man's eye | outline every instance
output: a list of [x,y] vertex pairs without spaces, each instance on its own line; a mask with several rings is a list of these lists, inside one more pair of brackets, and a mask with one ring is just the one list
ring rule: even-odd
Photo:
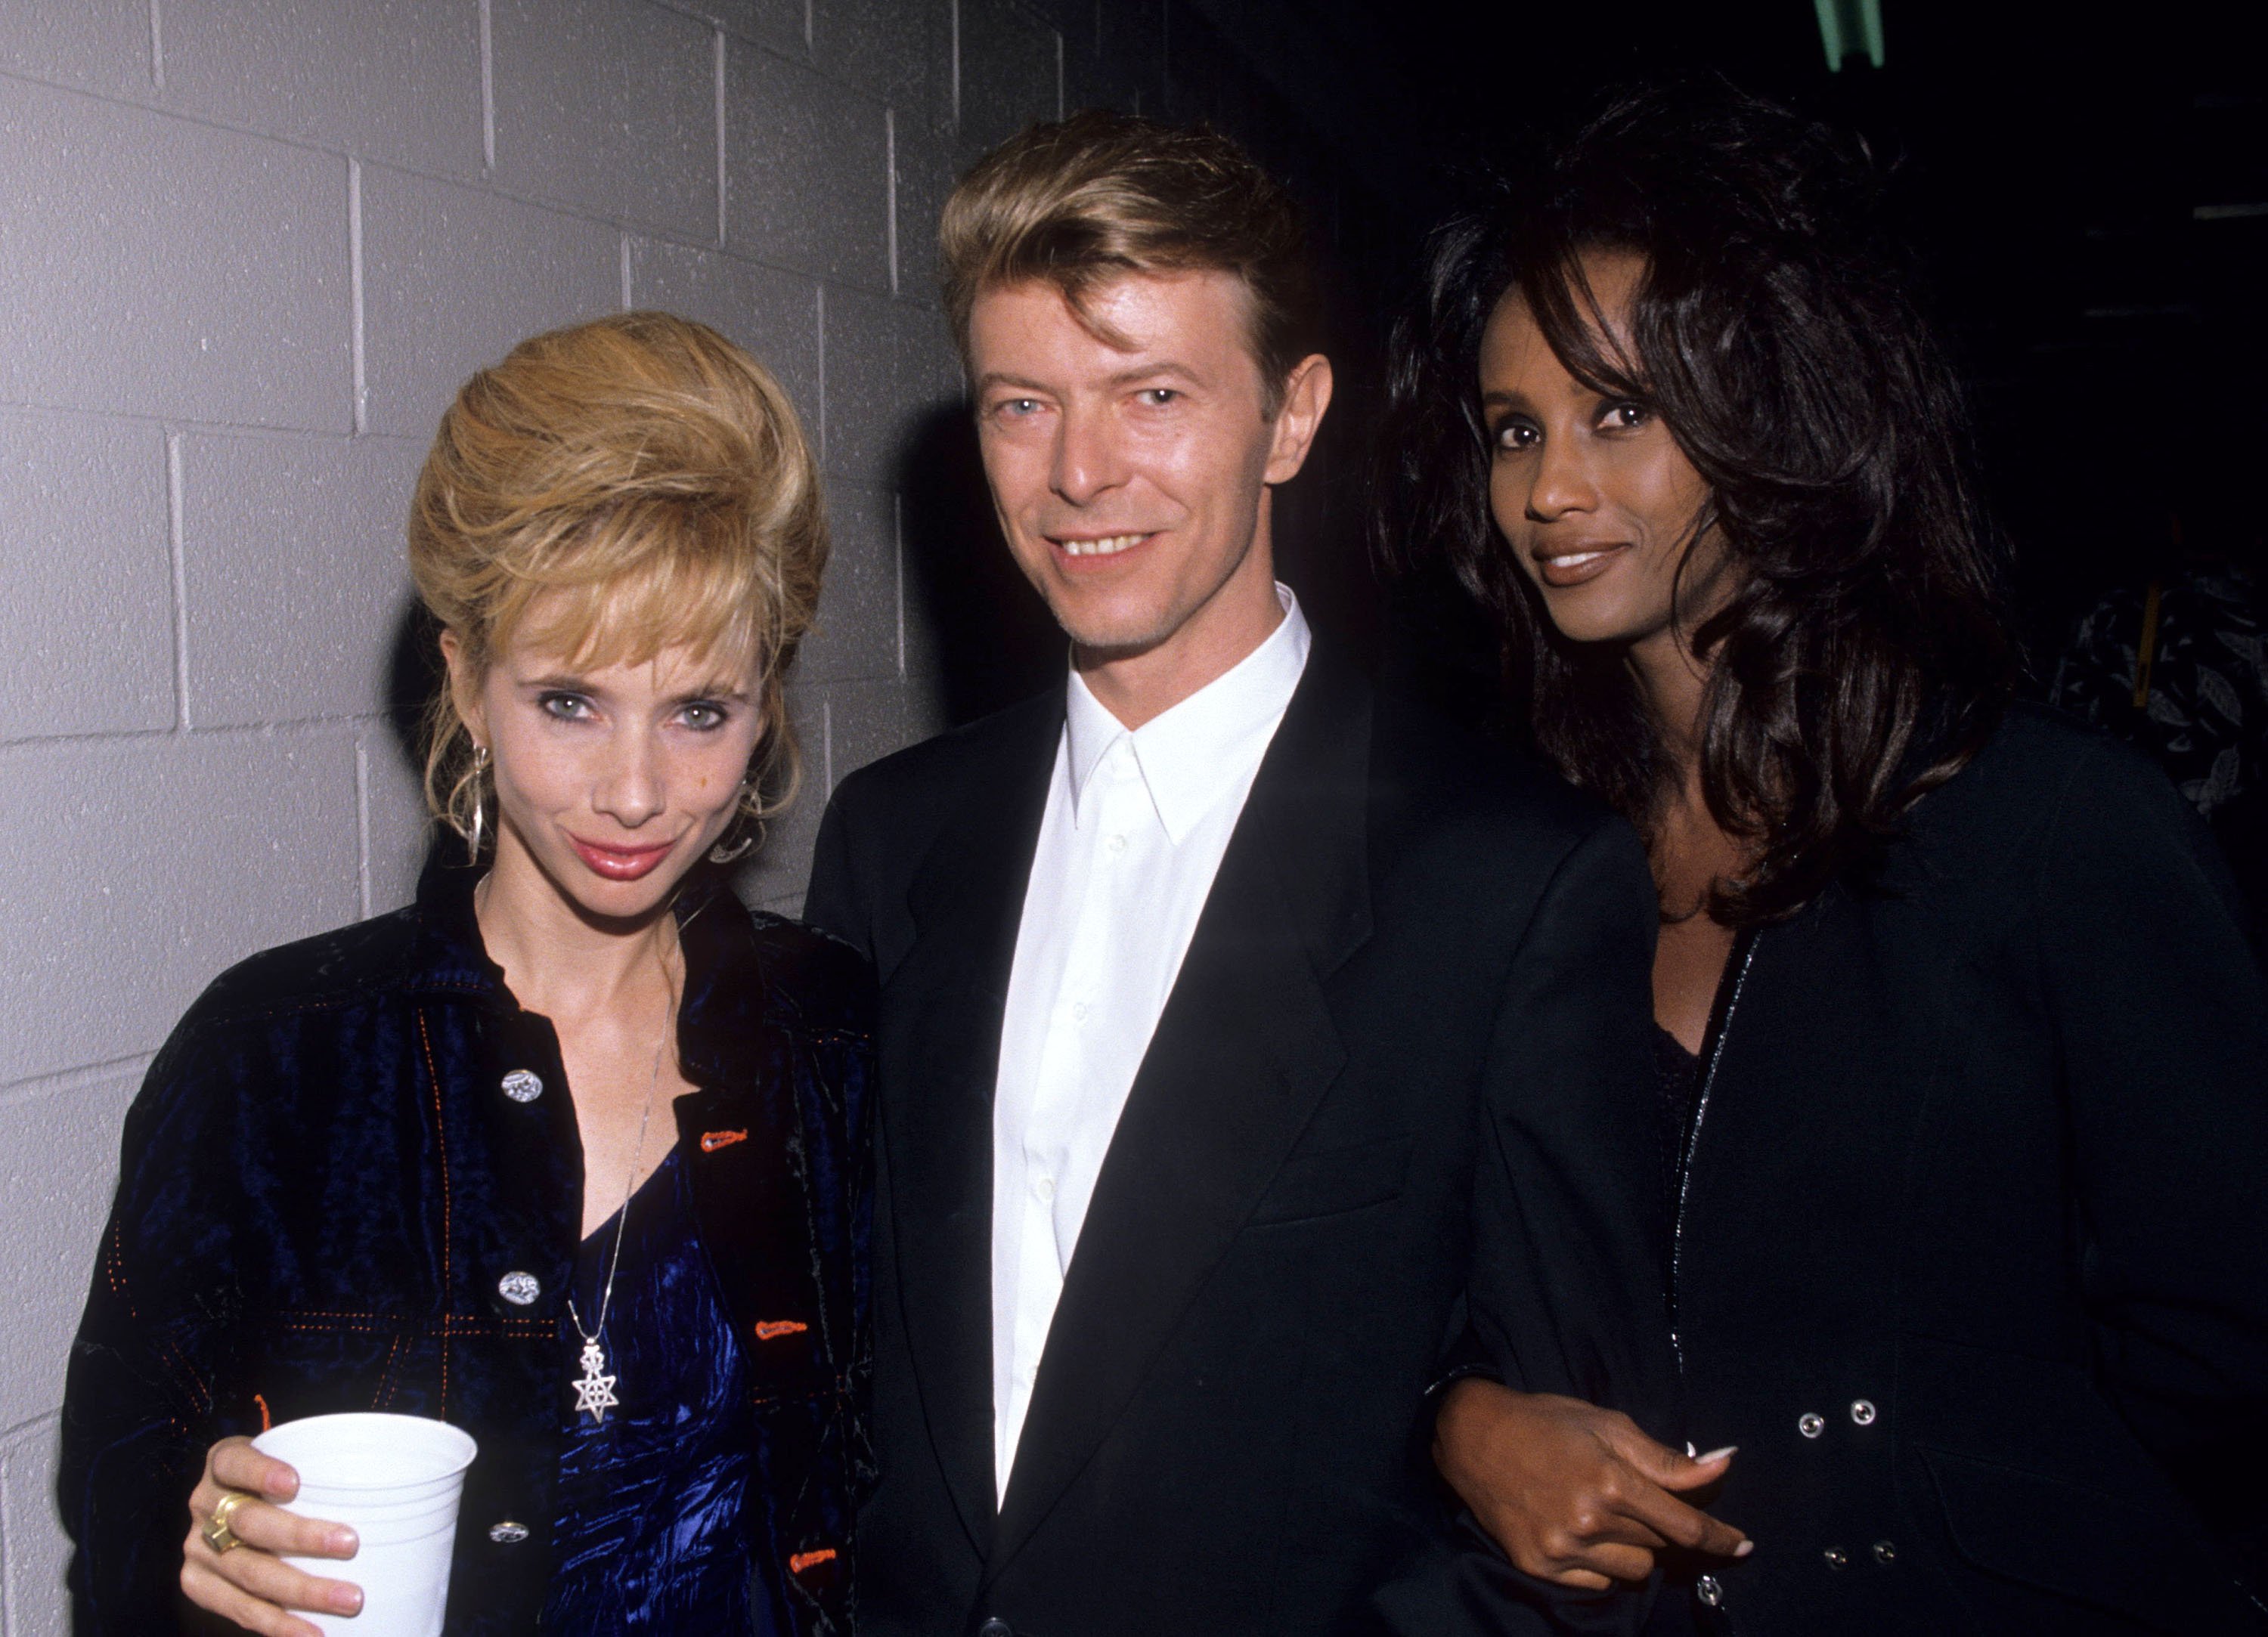
[[1144,390],[1138,395],[1141,401],[1152,407],[1161,407],[1179,400],[1182,395],[1178,389],[1158,387]]
[[1006,418],[1025,418],[1038,412],[1041,407],[1038,400],[1027,398],[1007,400],[998,405],[996,413]]

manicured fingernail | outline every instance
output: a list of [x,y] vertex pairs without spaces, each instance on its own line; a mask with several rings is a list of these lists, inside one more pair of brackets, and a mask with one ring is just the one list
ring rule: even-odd
[[341,1614],[352,1615],[359,1612],[364,1602],[364,1595],[360,1588],[350,1584],[342,1586],[333,1593],[331,1599],[332,1606]]
[[1697,1458],[1695,1445],[1691,1441],[1687,1441],[1684,1446],[1684,1453],[1690,1458]]
[[1743,1540],[1735,1549],[1733,1554],[1735,1558],[1744,1558],[1751,1554],[1754,1549],[1754,1542],[1750,1540]]
[[329,1538],[330,1550],[343,1556],[353,1556],[358,1550],[358,1538],[355,1531],[350,1529],[342,1527],[334,1531]]
[[1738,1446],[1725,1446],[1696,1457],[1699,1463],[1705,1464],[1727,1458],[1736,1452]]

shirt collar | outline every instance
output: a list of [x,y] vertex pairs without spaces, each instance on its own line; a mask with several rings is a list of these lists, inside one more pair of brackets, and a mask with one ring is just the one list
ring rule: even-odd
[[1285,616],[1266,639],[1229,671],[1138,729],[1129,730],[1094,695],[1075,669],[1069,677],[1065,737],[1073,824],[1081,824],[1084,794],[1102,760],[1121,738],[1128,739],[1150,799],[1170,841],[1176,846],[1213,807],[1248,783],[1301,678],[1313,638],[1292,590],[1279,583],[1274,587]]

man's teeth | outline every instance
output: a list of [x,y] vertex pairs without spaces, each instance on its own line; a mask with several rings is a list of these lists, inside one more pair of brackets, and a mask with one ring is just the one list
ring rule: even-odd
[[1057,542],[1066,554],[1076,556],[1096,556],[1116,554],[1130,548],[1149,537],[1145,533],[1130,533],[1116,536],[1089,540],[1064,540]]

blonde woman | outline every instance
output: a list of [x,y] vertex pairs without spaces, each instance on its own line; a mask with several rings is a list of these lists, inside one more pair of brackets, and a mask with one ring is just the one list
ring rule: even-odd
[[[782,680],[814,612],[827,547],[814,462],[783,393],[761,366],[711,329],[659,313],[630,313],[535,337],[467,384],[446,416],[416,488],[409,533],[411,573],[440,630],[447,683],[431,710],[427,796],[449,827],[409,909],[251,958],[214,983],[159,1053],[127,1124],[122,1183],[70,1369],[62,1477],[78,1631],[140,1636],[177,1629],[180,1595],[249,1631],[313,1635],[297,1611],[354,1612],[352,1531],[281,1511],[298,1476],[247,1442],[265,1424],[326,1412],[384,1410],[451,1420],[478,1440],[455,1544],[449,1633],[836,1633],[847,1629],[853,1488],[863,1469],[869,975],[855,955],[789,921],[744,911],[711,863],[740,851],[793,771]],[[335,1578],[301,1574],[282,1554],[338,1559]]]

